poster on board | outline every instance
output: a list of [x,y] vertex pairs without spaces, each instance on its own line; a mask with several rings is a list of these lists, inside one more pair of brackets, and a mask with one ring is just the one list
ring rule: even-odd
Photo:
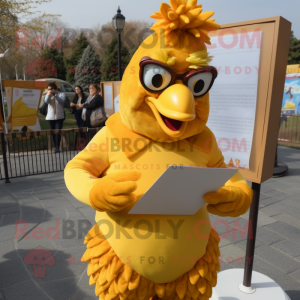
[[112,102],[113,104],[113,100],[112,87],[113,86],[107,85],[104,87],[105,101],[105,108],[108,109],[112,109],[113,107]]
[[14,131],[24,131],[26,127],[31,127],[36,125],[40,98],[41,98],[41,90],[31,89],[15,88],[14,86],[12,93],[12,100],[11,113],[12,119],[11,117],[12,129]]
[[284,114],[295,114],[300,115],[300,73],[287,73],[286,75],[284,91],[283,98],[281,113]]
[[256,110],[260,55],[261,35],[261,31],[254,31],[252,37],[255,42],[251,43],[243,42],[243,48],[241,46],[243,38],[242,34],[224,35],[221,40],[219,37],[211,37],[211,44],[208,48],[209,55],[213,57],[211,65],[217,68],[218,72],[218,76],[210,92],[210,113],[207,125],[214,133],[219,147],[223,154],[226,163],[228,167],[245,169],[249,169],[249,164],[254,130]]
[[40,102],[42,95],[43,87],[37,88],[34,81],[22,81],[4,80],[4,87],[6,96],[7,104],[8,123],[11,123],[11,132],[21,132],[40,131],[41,129],[38,117],[38,111]]

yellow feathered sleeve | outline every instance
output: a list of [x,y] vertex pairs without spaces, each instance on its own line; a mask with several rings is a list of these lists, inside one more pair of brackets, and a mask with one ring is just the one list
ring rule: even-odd
[[86,147],[68,163],[64,171],[64,176],[66,185],[72,195],[80,201],[90,206],[91,206],[89,199],[90,192],[94,185],[98,182],[98,178],[104,171],[109,165],[108,150],[108,140],[106,132],[108,128],[104,127],[103,129],[99,131]]
[[136,201],[136,195],[133,193],[137,187],[136,181],[140,179],[142,173],[134,171],[125,171],[103,176],[104,171],[109,167],[109,152],[110,144],[107,135],[107,126],[101,130],[81,152],[71,161],[67,165],[65,169],[65,178],[66,186],[75,198],[101,212],[108,211],[119,211]]

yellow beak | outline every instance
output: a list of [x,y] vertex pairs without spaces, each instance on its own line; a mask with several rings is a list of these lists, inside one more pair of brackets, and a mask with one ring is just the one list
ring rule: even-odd
[[[193,95],[190,89],[186,86],[179,80],[173,85],[166,89],[158,98],[150,97],[146,97],[146,102],[152,110],[158,122],[164,131],[169,135],[173,137],[178,137],[182,135],[185,130],[188,121],[194,120],[196,116],[195,113],[195,100]],[[175,131],[168,128],[162,119],[161,115],[168,118],[175,120],[181,121],[182,123],[181,127]]]
[[189,88],[181,83],[181,81],[177,81],[178,83],[173,85],[167,89],[157,98],[149,97],[148,100],[153,103],[159,112],[163,115],[169,118],[181,121],[190,121],[195,119],[195,102],[194,97],[192,93]]

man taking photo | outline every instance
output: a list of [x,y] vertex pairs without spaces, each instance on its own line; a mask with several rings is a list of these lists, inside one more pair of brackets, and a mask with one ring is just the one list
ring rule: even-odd
[[[47,94],[45,98],[45,103],[49,104],[48,105],[48,110],[46,118],[49,122],[50,126],[52,130],[58,129],[62,129],[64,120],[65,119],[64,104],[66,100],[66,97],[64,93],[58,91],[58,89],[55,83],[54,82],[48,84],[48,90]],[[60,146],[61,136],[62,135],[58,134],[57,135],[53,135],[53,140],[55,147],[54,153],[58,153],[60,148]]]

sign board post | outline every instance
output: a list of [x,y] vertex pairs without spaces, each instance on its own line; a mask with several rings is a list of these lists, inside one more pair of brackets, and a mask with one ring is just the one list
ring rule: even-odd
[[[249,226],[252,226],[252,237],[248,235],[244,271],[237,269],[227,270],[220,273],[218,283],[213,293],[212,299],[216,300],[225,298],[263,300],[263,299],[284,300],[289,299],[282,289],[273,280],[262,274],[253,271],[254,254],[261,183],[273,177],[274,163],[277,143],[283,92],[290,38],[291,23],[281,17],[263,19],[242,22],[223,25],[220,29],[210,34],[212,45],[208,47],[209,54],[217,58],[210,63],[219,70],[218,78],[210,93],[210,102],[211,108],[208,126],[214,133],[228,167],[239,168],[241,173],[248,181],[252,182],[253,198],[249,218]],[[269,282],[264,289],[263,285],[256,289],[261,282]]]

